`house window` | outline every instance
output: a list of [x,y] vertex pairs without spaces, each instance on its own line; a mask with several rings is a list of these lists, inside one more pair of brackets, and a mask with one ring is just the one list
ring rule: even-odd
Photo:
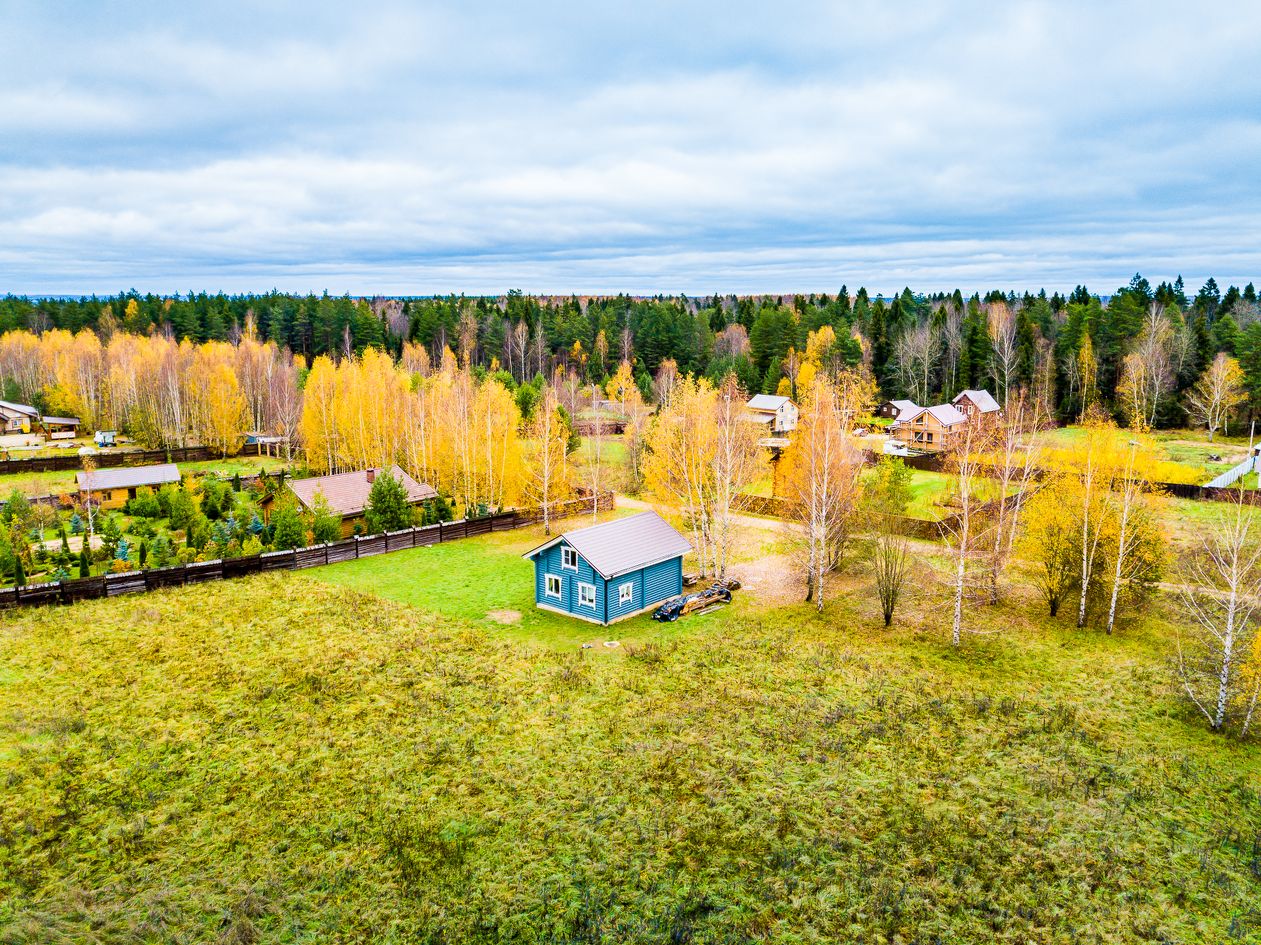
[[561,599],[562,594],[561,588],[563,584],[559,575],[547,574],[545,580],[545,596]]
[[588,606],[594,608],[595,604],[595,588],[592,584],[579,583],[578,587],[579,595],[579,606]]
[[630,603],[633,598],[633,582],[628,582],[620,585],[618,594],[619,598],[619,604],[624,605]]
[[933,433],[929,431],[926,435],[926,442],[930,444],[933,442]]
[[565,546],[562,550],[562,567],[566,569],[578,571],[578,557],[575,549]]

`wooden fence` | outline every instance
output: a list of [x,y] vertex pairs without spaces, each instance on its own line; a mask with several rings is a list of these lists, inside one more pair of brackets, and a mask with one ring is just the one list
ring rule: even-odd
[[[542,510],[534,508],[504,512],[485,517],[412,528],[296,549],[269,552],[248,556],[24,586],[0,588],[0,609],[47,604],[70,604],[78,601],[145,592],[162,588],[238,577],[270,571],[303,569],[523,527],[542,521]],[[604,492],[597,497],[589,496],[553,505],[550,517],[556,520],[597,510],[608,511],[615,507],[614,493]]]
[[[109,453],[101,452],[90,454],[95,468],[111,468],[169,463],[209,461],[221,458],[217,452],[203,446],[174,448],[167,450],[127,450]],[[0,460],[0,475],[25,474],[55,471],[75,471],[83,469],[83,458],[71,450],[69,455]],[[238,455],[245,456],[263,455],[262,447],[256,443],[245,447]]]

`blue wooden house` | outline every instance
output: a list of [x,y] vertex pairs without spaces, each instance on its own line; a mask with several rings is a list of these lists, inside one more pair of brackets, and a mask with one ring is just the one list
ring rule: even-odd
[[535,598],[538,607],[605,625],[638,614],[682,592],[682,557],[692,549],[688,541],[655,512],[650,511],[561,534],[524,555],[535,564]]

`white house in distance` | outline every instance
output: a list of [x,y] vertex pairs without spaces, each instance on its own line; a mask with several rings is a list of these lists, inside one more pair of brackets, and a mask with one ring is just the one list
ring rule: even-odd
[[797,405],[789,398],[784,396],[759,394],[751,398],[746,405],[748,419],[766,425],[772,434],[789,433],[797,428],[799,412]]

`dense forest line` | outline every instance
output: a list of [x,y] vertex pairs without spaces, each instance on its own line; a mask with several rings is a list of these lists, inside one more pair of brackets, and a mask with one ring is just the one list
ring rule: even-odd
[[1080,286],[1067,296],[1057,293],[917,294],[909,288],[889,299],[842,287],[836,295],[669,297],[533,297],[514,291],[500,297],[371,298],[282,294],[156,296],[132,293],[75,299],[0,298],[0,334],[8,330],[93,329],[104,338],[120,330],[143,335],[158,332],[195,341],[237,341],[247,330],[312,362],[320,354],[343,355],[379,347],[399,357],[406,342],[426,347],[436,361],[448,346],[470,365],[502,368],[521,381],[559,366],[600,382],[629,360],[645,390],[663,362],[673,361],[679,371],[720,379],[733,371],[748,390],[794,392],[809,333],[831,325],[837,340],[827,358],[836,366],[866,364],[884,395],[931,403],[969,387],[989,387],[1002,398],[1016,387],[1031,389],[1064,420],[1077,416],[1089,402],[1099,401],[1125,420],[1146,419],[1146,425],[1165,426],[1183,423],[1183,396],[1220,351],[1239,360],[1247,393],[1246,414],[1261,414],[1261,315],[1254,286],[1220,288],[1211,278],[1191,297],[1180,279],[1153,286],[1139,274],[1129,284],[1104,297]]

